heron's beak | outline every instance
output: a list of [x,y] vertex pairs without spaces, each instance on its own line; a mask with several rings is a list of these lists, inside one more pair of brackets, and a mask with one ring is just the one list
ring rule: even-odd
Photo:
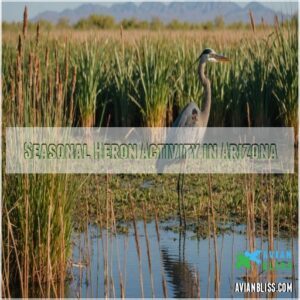
[[229,62],[230,60],[230,59],[222,55],[216,54],[211,54],[211,57],[215,58],[218,62]]

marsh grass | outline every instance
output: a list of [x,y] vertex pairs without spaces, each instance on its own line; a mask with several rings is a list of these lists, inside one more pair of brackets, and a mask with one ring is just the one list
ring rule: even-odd
[[[56,37],[51,32],[46,40],[44,32],[28,33],[24,44],[22,34],[20,34],[18,49],[23,53],[23,69],[13,70],[12,66],[17,62],[20,68],[22,62],[13,55],[18,36],[13,40],[4,34],[3,45],[3,70],[5,75],[3,82],[4,105],[9,105],[8,100],[15,91],[19,110],[23,110],[23,98],[35,99],[41,102],[46,102],[45,92],[49,98],[56,97],[54,102],[59,109],[61,94],[69,99],[62,110],[65,115],[55,114],[58,122],[63,122],[62,118],[72,116],[73,125],[97,126],[107,124],[106,119],[111,118],[113,126],[162,126],[171,124],[185,104],[192,101],[202,106],[203,89],[198,80],[197,65],[193,64],[203,48],[210,47],[230,57],[230,64],[209,64],[207,73],[212,82],[212,110],[208,126],[247,126],[250,118],[251,126],[293,126],[297,133],[298,63],[297,24],[292,20],[287,26],[283,27],[278,23],[271,29],[255,31],[238,31],[235,35],[230,31],[214,31],[210,34],[204,31],[184,32],[140,32],[122,30],[118,32],[103,31],[99,32],[78,32],[70,30],[66,32],[57,32]],[[41,69],[43,79],[41,89],[38,88],[40,79],[33,76],[36,67]],[[29,81],[31,91],[21,96],[21,85]],[[33,112],[27,111],[26,121],[31,118]],[[50,118],[49,112],[45,110],[45,117]],[[12,83],[10,77],[17,77]],[[42,109],[38,104],[34,109]],[[72,37],[72,41],[68,41],[68,37]]]
[[[75,55],[76,58],[74,63],[77,67],[77,81],[75,93],[76,101],[77,102],[81,121],[80,123],[82,127],[91,127],[95,125],[95,115],[97,107],[97,98],[104,87],[105,81],[103,73],[103,53],[99,49],[95,43],[89,46],[87,42],[79,49],[79,55]],[[104,111],[106,103],[101,103]],[[100,122],[101,125],[101,119]]]
[[134,90],[134,95],[130,96],[131,100],[139,107],[142,118],[142,125],[149,127],[163,127],[165,126],[168,102],[171,96],[169,83],[169,79],[171,75],[170,65],[166,63],[168,58],[165,44],[157,42],[158,43],[150,43],[146,40],[142,40],[140,46],[135,48],[134,55],[136,58],[136,67],[134,73],[136,84]]

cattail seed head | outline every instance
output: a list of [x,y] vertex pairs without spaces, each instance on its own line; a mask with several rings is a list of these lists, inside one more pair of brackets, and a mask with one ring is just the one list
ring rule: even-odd
[[29,58],[29,86],[31,90],[32,84],[33,64],[32,59],[33,61],[32,54],[33,53],[30,53]]
[[52,102],[53,93],[52,92],[52,77],[50,73],[48,76],[48,90],[47,101],[50,106]]
[[18,54],[21,58],[22,50],[22,42],[21,35],[19,35],[18,44]]
[[49,51],[47,46],[46,48],[45,58],[45,62],[46,70],[48,68],[49,62]]
[[71,95],[70,102],[69,119],[69,123],[71,127],[73,121],[74,115],[74,96],[76,84],[77,70],[75,65],[73,69],[72,84]]
[[69,73],[69,50],[68,45],[66,45],[65,54],[65,84],[67,85]]
[[15,99],[15,77],[13,73],[11,76],[11,99],[14,103]]
[[18,115],[18,124],[20,125],[22,124],[24,108],[23,97],[23,91],[22,76],[22,71],[21,56],[19,55],[17,56],[16,69],[16,81],[17,85],[16,87],[17,93],[17,97]]
[[255,34],[255,23],[253,13],[250,9],[249,12],[249,13],[251,25],[252,30]]
[[55,79],[56,89],[59,83],[59,70],[58,55],[58,51],[56,46],[55,51],[55,66],[56,64],[55,73]]
[[40,25],[38,21],[36,31],[36,46],[38,46],[39,40],[40,29]]
[[25,39],[25,37],[27,32],[28,20],[28,13],[27,6],[25,6],[23,17],[23,35]]

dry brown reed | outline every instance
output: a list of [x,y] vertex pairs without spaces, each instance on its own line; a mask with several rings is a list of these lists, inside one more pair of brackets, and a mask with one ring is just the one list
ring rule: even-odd
[[[124,282],[123,275],[121,271],[120,260],[120,253],[118,240],[116,237],[116,241],[117,259],[118,270],[120,289],[120,296],[122,299],[125,298],[125,287]],[[112,230],[111,232],[113,236],[116,236],[117,234],[117,226],[115,213],[114,206],[114,198],[111,194],[110,200],[111,212]]]
[[168,293],[166,280],[163,266],[162,265],[163,260],[162,258],[162,254],[160,242],[159,224],[158,217],[158,213],[156,207],[154,208],[155,214],[155,226],[157,239],[160,255],[160,266],[162,278],[162,285],[164,298],[166,298],[168,297]]
[[71,86],[72,86],[71,91],[70,103],[69,114],[70,125],[72,124],[72,120],[74,120],[74,96],[76,84],[76,80],[77,72],[76,66],[74,66],[73,69],[72,81]]
[[219,271],[218,254],[217,234],[216,220],[215,211],[213,205],[212,185],[211,174],[208,175],[209,196],[209,205],[210,209],[212,226],[213,230],[214,252],[214,282],[215,298],[219,298],[220,294],[220,275]]
[[[274,251],[274,196],[273,181],[271,177],[267,175],[271,179],[267,182],[269,182],[267,189],[268,205],[267,203],[268,211],[268,251]],[[273,259],[269,258],[267,264],[268,264],[268,268],[267,277],[268,282],[275,282],[276,280],[275,263],[275,259]],[[269,295],[270,299],[271,298],[275,297],[275,293],[271,292]]]
[[139,273],[140,285],[141,293],[141,297],[144,298],[144,292],[143,275],[142,268],[141,249],[139,239],[139,235],[136,222],[135,210],[135,206],[134,202],[131,197],[131,195],[129,192],[129,199],[131,207],[132,220],[133,224],[135,240],[136,249],[138,257]]
[[151,285],[152,297],[155,298],[154,284],[154,280],[153,276],[152,267],[151,255],[149,238],[148,235],[147,226],[146,211],[145,204],[144,201],[142,206],[143,212],[143,219],[144,231],[146,242],[147,253],[148,265],[148,269],[149,269]]
[[[246,199],[247,221],[246,228],[247,244],[247,248],[251,252],[255,251],[256,247],[255,240],[256,236],[255,231],[256,233],[255,222],[255,184],[254,175],[253,174],[249,175],[245,175],[245,193]],[[251,268],[250,273],[246,272],[246,278],[247,282],[253,283],[258,281],[258,270],[257,265],[253,262],[251,262]],[[246,296],[252,298],[257,297],[257,293],[250,293]]]

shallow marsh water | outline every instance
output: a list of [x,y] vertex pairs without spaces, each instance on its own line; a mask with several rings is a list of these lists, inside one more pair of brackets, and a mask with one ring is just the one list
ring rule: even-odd
[[[167,297],[214,297],[216,289],[215,284],[214,247],[213,238],[198,238],[192,231],[188,231],[184,234],[169,228],[175,228],[176,222],[172,220],[159,224],[160,243],[158,240],[154,221],[147,223],[146,229],[149,243],[149,258],[147,254],[147,242],[143,221],[137,222],[137,233],[140,250],[140,262],[138,257],[137,246],[133,226],[130,226],[128,233],[114,235],[105,229],[100,232],[99,227],[92,225],[88,227],[88,233],[74,233],[73,238],[74,242],[71,278],[66,289],[66,297],[121,297],[122,293],[127,297],[163,297],[167,293]],[[234,286],[236,282],[242,282],[246,272],[245,267],[237,268],[236,263],[238,254],[247,250],[245,233],[245,226],[241,225],[226,224],[226,227],[231,229],[217,236],[218,262],[220,277],[219,297],[244,297],[244,293],[234,293]],[[297,286],[298,282],[296,277],[298,272],[298,238],[289,239],[285,238],[274,239],[274,249],[281,251],[292,251],[293,255],[292,261],[295,268],[291,270],[276,271],[276,282],[293,282],[293,293],[277,293],[277,297],[298,297]],[[268,250],[268,243],[266,239],[256,238],[256,249]],[[260,274],[260,281],[266,281],[266,271]],[[151,272],[149,272],[149,261],[151,266]],[[164,277],[165,279],[165,293],[164,290]]]

